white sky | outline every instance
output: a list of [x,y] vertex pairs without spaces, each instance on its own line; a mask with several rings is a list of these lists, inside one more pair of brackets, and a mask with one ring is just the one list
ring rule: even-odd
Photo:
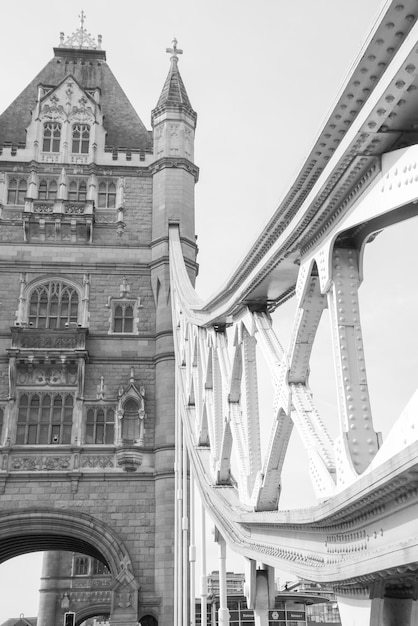
[[[21,0],[2,7],[2,35],[0,39],[1,77],[0,112],[9,104],[53,56],[52,47],[58,45],[60,30],[69,36],[78,26],[78,14],[82,7],[87,14],[86,27],[94,37],[101,33],[109,65],[146,126],[150,129],[150,112],[156,103],[169,68],[169,59],[165,51],[175,35],[184,52],[179,67],[192,104],[198,115],[195,156],[201,177],[196,189],[196,228],[198,235],[200,272],[197,287],[201,296],[210,296],[227,278],[266,223],[303,162],[382,4],[381,0],[300,0],[296,3],[277,0],[161,0],[157,3],[134,0],[84,0],[83,4],[41,0]],[[376,429],[385,433],[416,388],[418,346],[414,331],[417,308],[416,296],[410,288],[418,268],[416,249],[417,228],[412,225],[394,235],[381,234],[366,255],[366,278],[362,293],[362,319]],[[37,615],[39,563],[32,555],[0,565],[0,624],[10,616]],[[336,435],[335,412],[329,332],[324,321],[314,353],[311,384],[331,431]],[[296,467],[291,468],[302,492],[284,491],[285,506],[298,506],[307,480]],[[292,304],[283,315],[279,312],[277,334],[285,346]],[[300,447],[296,439],[291,449],[300,461]],[[33,574],[33,582],[23,581],[23,574]]]

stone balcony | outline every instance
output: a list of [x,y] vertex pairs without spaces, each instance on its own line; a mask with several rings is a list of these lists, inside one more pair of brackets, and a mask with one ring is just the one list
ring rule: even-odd
[[16,356],[19,360],[48,359],[56,358],[62,360],[68,358],[81,357],[85,359],[87,357],[86,346],[87,328],[80,327],[75,324],[61,330],[57,330],[34,328],[22,324],[11,328],[11,345],[8,351],[9,356]]
[[85,363],[88,357],[86,346],[87,329],[76,325],[62,330],[31,328],[22,325],[11,328],[12,339],[10,348],[6,349],[9,359],[9,368],[10,396],[14,398],[19,387],[24,388],[28,386],[41,389],[46,386],[53,388],[58,386],[76,388],[78,397],[83,394]]
[[92,243],[95,212],[94,202],[90,199],[83,202],[64,200],[40,200],[26,199],[24,210],[22,215],[24,236],[24,242],[79,243]]

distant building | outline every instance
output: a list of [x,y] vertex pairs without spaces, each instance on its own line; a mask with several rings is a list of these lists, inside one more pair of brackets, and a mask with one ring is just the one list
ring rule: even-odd
[[37,622],[37,618],[35,617],[31,617],[27,618],[23,616],[23,613],[19,618],[13,617],[8,619],[0,625],[1,626],[36,626]]
[[[319,586],[306,582],[296,582],[287,584],[285,589],[277,592],[274,608],[269,613],[269,626],[307,626],[319,623],[325,626],[331,626],[341,625],[337,604],[334,594],[331,588]],[[254,611],[248,608],[244,592],[245,574],[239,573],[227,572],[227,604],[230,614],[230,626],[254,626]],[[207,626],[218,626],[219,597],[219,571],[213,571],[208,578]],[[202,624],[200,599],[196,599],[196,626]]]

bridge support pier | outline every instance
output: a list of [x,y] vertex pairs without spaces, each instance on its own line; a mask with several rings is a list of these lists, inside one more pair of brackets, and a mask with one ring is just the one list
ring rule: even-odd
[[246,583],[245,592],[248,608],[254,609],[254,618],[255,626],[269,626],[269,610],[273,608],[275,599],[274,576],[274,568],[263,564],[257,570],[257,562],[253,560],[248,560],[246,570]]
[[342,595],[336,594],[341,620],[342,626],[416,626],[418,623],[418,599],[414,598],[415,594],[411,597],[390,597],[382,584],[375,584],[371,591],[364,589],[359,589],[355,591],[350,591],[349,595]]
[[[336,594],[341,621],[342,626],[372,626],[371,618],[372,608],[372,603],[379,599],[372,599],[369,597],[368,590],[359,590],[358,592],[354,592],[349,595],[340,595]],[[379,626],[384,626],[381,622]],[[377,625],[378,622],[372,622]]]
[[215,540],[219,546],[219,608],[218,612],[219,622],[219,626],[229,626],[230,620],[230,615],[229,610],[227,607],[227,597],[226,574],[226,543],[224,539],[217,528],[215,528]]

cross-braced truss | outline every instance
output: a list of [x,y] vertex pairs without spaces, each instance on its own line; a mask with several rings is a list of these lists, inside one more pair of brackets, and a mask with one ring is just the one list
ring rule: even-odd
[[[294,185],[224,289],[207,302],[200,300],[190,283],[182,252],[181,223],[169,226],[172,313],[176,362],[177,415],[191,467],[205,506],[227,544],[253,562],[278,567],[305,578],[342,585],[366,586],[377,579],[402,578],[418,570],[418,538],[416,530],[418,507],[418,393],[413,398],[384,443],[373,427],[363,343],[358,292],[363,276],[362,269],[364,246],[386,227],[418,215],[418,96],[418,25],[409,0],[403,4],[392,3],[373,30],[346,87]],[[338,434],[334,442],[327,431],[309,387],[310,357],[323,309],[329,308],[333,353],[338,409]],[[280,511],[280,495],[289,440],[295,426],[309,458],[309,471],[318,503],[314,506],[293,511]],[[275,394],[270,419],[260,418],[258,376],[259,355],[263,355]],[[295,304],[292,337],[277,337],[270,312],[293,296]],[[409,24],[400,44],[389,34],[402,26]],[[254,596],[255,576],[250,576],[249,598]],[[368,97],[354,100],[357,87]],[[268,445],[262,445],[268,427]],[[391,57],[383,57],[383,47]]]
[[[405,536],[400,532],[402,512],[393,504],[401,492],[415,493],[418,483],[418,425],[410,410],[398,420],[388,442],[382,443],[379,434],[374,431],[369,399],[360,320],[358,289],[361,281],[363,248],[370,235],[386,226],[418,214],[418,145],[386,154],[349,211],[300,262],[295,290],[295,316],[289,349],[285,351],[275,333],[270,313],[259,306],[243,306],[238,300],[235,312],[222,318],[221,307],[211,309],[199,299],[190,283],[183,257],[178,225],[170,225],[171,294],[177,370],[178,418],[182,421],[188,455],[207,509],[229,544],[250,559],[287,569],[313,580],[341,581],[350,578],[359,580],[387,567],[387,550],[391,555],[391,566],[418,568],[418,542],[415,531],[408,537],[409,549],[405,552]],[[333,443],[316,407],[308,382],[310,355],[323,308],[329,307],[334,350],[338,407],[339,435]],[[293,426],[297,428],[309,459],[310,474],[319,504],[301,511],[281,512],[279,508],[283,466]],[[270,420],[260,420],[257,375],[259,353],[265,357],[274,390],[274,402]],[[418,498],[406,497],[408,516],[418,513]],[[268,426],[270,435],[264,453],[260,435]],[[369,538],[380,533],[385,529],[385,541],[371,544]],[[334,551],[334,542],[343,544]]]

